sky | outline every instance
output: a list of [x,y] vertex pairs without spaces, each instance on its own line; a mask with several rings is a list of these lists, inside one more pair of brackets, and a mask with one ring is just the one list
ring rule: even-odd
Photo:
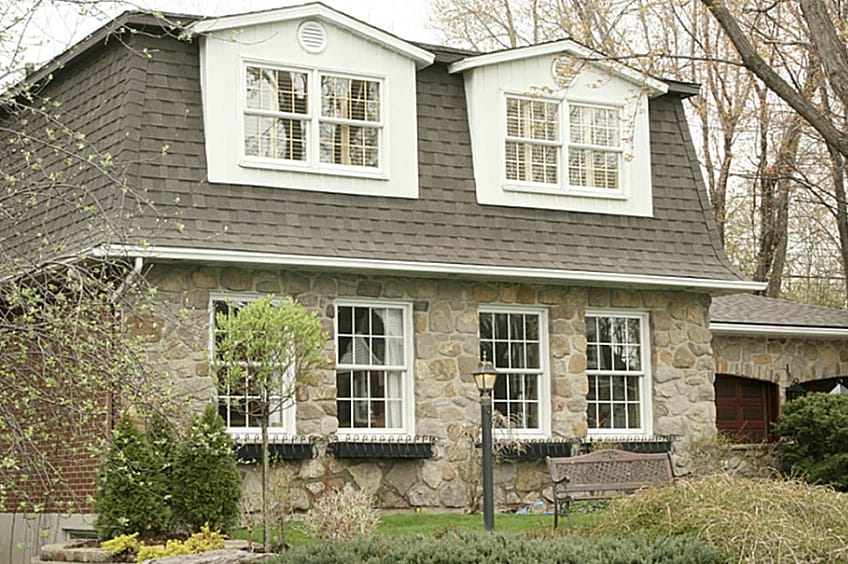
[[[39,64],[60,53],[102,25],[106,19],[113,17],[128,9],[136,8],[196,15],[222,15],[262,10],[307,3],[309,0],[135,0],[131,2],[108,2],[100,5],[101,14],[80,14],[79,9],[66,6],[57,8],[46,3],[33,21],[29,39],[30,47],[26,57],[29,62]],[[441,43],[441,36],[431,23],[432,0],[321,0],[326,4],[349,15],[406,39],[432,43]]]

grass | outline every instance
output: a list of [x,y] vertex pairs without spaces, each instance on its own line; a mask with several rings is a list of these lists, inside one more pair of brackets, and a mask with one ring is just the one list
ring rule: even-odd
[[[448,531],[483,531],[483,518],[481,514],[439,513],[404,513],[382,516],[376,531],[376,536],[395,537],[421,535],[432,537]],[[502,533],[513,534],[529,534],[552,529],[554,516],[537,514],[522,515],[510,514],[496,514],[495,519],[495,530]],[[315,540],[304,533],[298,521],[289,521],[286,528],[286,542],[291,546],[297,546],[309,543]],[[585,513],[577,511],[573,515],[575,528],[589,527],[598,521],[598,513]],[[241,529],[233,532],[233,538],[247,539],[247,530]],[[565,518],[561,517],[559,526],[567,529]],[[254,539],[261,539],[261,531],[254,531]]]

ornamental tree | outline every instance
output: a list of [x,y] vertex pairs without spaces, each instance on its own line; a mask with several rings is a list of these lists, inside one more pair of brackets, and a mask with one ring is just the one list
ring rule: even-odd
[[238,309],[230,308],[229,313],[216,313],[216,325],[219,335],[216,345],[215,372],[219,388],[228,387],[254,398],[244,406],[251,418],[255,418],[260,422],[262,451],[262,507],[265,551],[270,551],[270,521],[268,496],[270,477],[268,429],[271,416],[294,401],[297,388],[311,381],[314,371],[324,366],[326,362],[323,352],[327,337],[316,314],[308,311],[290,297],[279,300],[270,295],[251,302]]

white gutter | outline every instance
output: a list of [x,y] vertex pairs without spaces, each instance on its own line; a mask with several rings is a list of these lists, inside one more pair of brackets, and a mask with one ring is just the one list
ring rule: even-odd
[[723,280],[666,276],[656,276],[555,269],[492,266],[448,263],[299,255],[242,251],[172,247],[113,245],[93,248],[89,254],[96,257],[119,256],[132,256],[161,259],[213,263],[233,263],[286,266],[306,268],[366,271],[389,274],[409,273],[423,275],[441,275],[486,278],[504,278],[534,281],[545,281],[591,283],[613,286],[643,286],[710,291],[714,290],[734,292],[757,291],[765,289],[765,283],[740,280]]
[[777,337],[795,337],[804,336],[812,338],[848,338],[848,328],[784,325],[745,324],[741,323],[733,323],[711,322],[709,327],[712,333],[718,335],[772,336]]

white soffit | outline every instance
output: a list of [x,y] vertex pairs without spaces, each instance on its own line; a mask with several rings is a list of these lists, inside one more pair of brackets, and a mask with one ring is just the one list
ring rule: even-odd
[[413,59],[419,69],[431,65],[435,58],[434,54],[382,30],[319,3],[311,3],[302,5],[208,19],[195,22],[189,29],[195,33],[202,34],[289,20],[313,18],[336,25],[364,38],[382,45],[386,48]]
[[486,54],[467,57],[452,64],[448,67],[449,73],[458,73],[478,67],[540,56],[565,53],[584,60],[613,74],[629,81],[644,85],[652,90],[651,95],[665,94],[668,90],[667,84],[611,59],[606,58],[602,54],[585,47],[569,39],[505,50]]

